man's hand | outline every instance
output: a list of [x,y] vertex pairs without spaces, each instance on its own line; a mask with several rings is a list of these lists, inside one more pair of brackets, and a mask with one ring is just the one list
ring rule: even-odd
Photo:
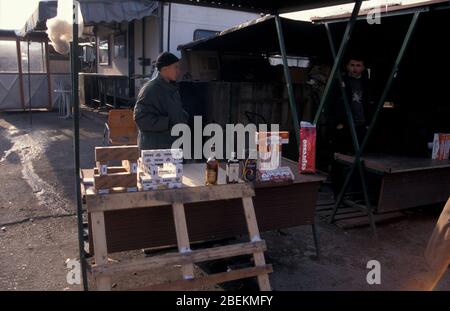
[[336,128],[336,129],[340,130],[344,128],[344,125],[342,124],[338,124]]

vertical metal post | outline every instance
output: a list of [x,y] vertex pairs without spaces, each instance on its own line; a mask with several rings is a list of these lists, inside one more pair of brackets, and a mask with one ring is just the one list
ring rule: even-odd
[[30,41],[28,35],[27,38],[27,56],[28,60],[27,64],[28,76],[28,89],[29,99],[28,97],[29,103],[29,113],[30,121],[30,125],[31,127],[33,122],[32,115],[32,103],[31,84],[31,67],[30,62],[31,64],[30,53]]
[[146,56],[146,17],[143,17],[142,22],[142,75],[145,76],[146,72],[145,60]]
[[168,17],[167,34],[168,32],[167,39],[167,51],[170,52],[170,48],[171,32],[171,19],[172,9],[172,5],[170,2],[168,5]]
[[159,47],[160,53],[164,52],[164,3],[165,2],[161,1],[159,3],[159,24],[160,30]]
[[134,21],[133,21],[128,24],[128,35],[127,39],[128,43],[128,64],[129,68],[128,77],[128,86],[129,90],[128,95],[130,98],[134,98],[135,94],[135,77],[134,79],[135,73],[135,37],[134,39],[135,33],[135,26]]
[[317,111],[314,120],[314,124],[317,125],[318,121],[327,101],[329,94],[334,82],[337,73],[340,69],[341,63],[351,37],[356,20],[362,4],[362,0],[356,0],[352,13],[351,17],[347,25],[343,38],[332,69],[323,94]]
[[292,120],[294,124],[294,128],[297,145],[298,148],[300,145],[300,127],[299,118],[296,106],[294,90],[293,89],[292,80],[288,65],[287,56],[282,28],[281,21],[279,14],[275,15],[275,19],[278,36],[281,54],[283,62],[284,72],[288,92],[289,100],[292,116]]
[[71,47],[72,86],[72,93],[73,115],[74,147],[75,177],[76,198],[77,208],[78,239],[79,241],[79,252],[82,276],[83,284],[83,288],[86,292],[88,290],[86,266],[84,248],[84,239],[83,216],[81,196],[80,173],[80,161],[79,126],[79,95],[78,91],[79,85],[79,79],[78,75],[79,71],[78,44],[78,3],[74,1],[73,8],[73,41]]

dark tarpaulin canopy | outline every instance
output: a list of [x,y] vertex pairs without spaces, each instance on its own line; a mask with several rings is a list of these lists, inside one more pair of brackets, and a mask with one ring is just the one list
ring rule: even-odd
[[201,0],[170,0],[164,2],[168,2],[192,5],[206,6],[219,8],[236,10],[260,13],[279,14],[288,13],[297,11],[317,8],[355,2],[348,0],[275,0]]
[[[142,0],[108,1],[109,0],[79,0],[84,23],[87,25],[91,25],[101,23],[108,23],[115,22],[130,21],[144,18],[144,17],[153,15],[158,6],[158,1]],[[18,32],[19,35],[24,36],[34,31],[44,31],[47,29],[46,25],[46,21],[56,16],[57,12],[57,1],[41,1],[32,15],[27,21],[24,28]]]
[[[157,8],[160,1],[142,0],[79,0],[84,21],[86,25],[90,25],[104,22],[104,23],[128,21],[138,19],[155,14]],[[219,1],[205,0],[169,0],[163,2],[212,7],[244,11],[262,13],[270,13],[272,14],[292,12],[302,10],[354,2],[350,0],[287,0],[282,1],[256,0],[223,0]],[[57,6],[57,1],[41,1],[32,15],[27,21],[23,29],[18,31],[18,35],[24,36],[34,31],[46,31],[46,20],[56,16]]]
[[[274,16],[269,15],[264,17],[250,21],[224,31],[212,37],[191,42],[178,47],[179,50],[210,50],[243,54],[251,54],[255,53],[271,55],[280,54],[280,48]],[[301,56],[329,56],[329,50],[325,28],[321,25],[318,25],[303,21],[298,21],[285,18],[280,18],[283,30],[285,41],[287,54]]]

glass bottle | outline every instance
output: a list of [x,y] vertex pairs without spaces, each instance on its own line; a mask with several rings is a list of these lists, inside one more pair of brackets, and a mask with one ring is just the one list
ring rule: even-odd
[[218,179],[219,165],[219,161],[216,159],[215,154],[215,145],[212,145],[211,149],[211,153],[206,163],[205,182],[206,185],[217,185]]
[[240,167],[239,160],[236,159],[236,153],[232,151],[231,157],[228,162],[227,165],[226,169],[227,177],[227,183],[238,183],[239,181],[239,175]]

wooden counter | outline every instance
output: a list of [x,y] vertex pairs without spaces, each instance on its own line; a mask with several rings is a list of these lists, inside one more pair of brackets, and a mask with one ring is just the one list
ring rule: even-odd
[[[271,230],[293,227],[301,225],[313,225],[316,200],[320,184],[325,178],[314,175],[299,175],[296,162],[284,159],[282,165],[291,167],[296,179],[291,183],[267,183],[254,185],[256,195],[253,199],[260,232]],[[145,208],[105,212],[105,218],[108,253],[147,248],[176,245],[176,235],[173,227],[172,206],[160,206],[162,207]],[[224,200],[211,202],[185,204],[189,236],[192,242],[196,242],[233,237],[248,233],[243,211],[241,200]],[[185,164],[183,182],[184,187],[204,186],[204,164]],[[93,175],[93,170],[82,170],[82,178],[89,178]],[[225,182],[225,173],[222,169],[219,173],[219,184]]]
[[[434,160],[423,158],[403,157],[388,155],[368,155],[361,158],[364,162],[364,166],[367,171],[381,176],[380,192],[378,197],[377,212],[382,213],[405,209],[413,207],[433,204],[447,201],[450,195],[450,160]],[[354,163],[354,157],[349,155],[335,154],[336,160],[346,164]]]

